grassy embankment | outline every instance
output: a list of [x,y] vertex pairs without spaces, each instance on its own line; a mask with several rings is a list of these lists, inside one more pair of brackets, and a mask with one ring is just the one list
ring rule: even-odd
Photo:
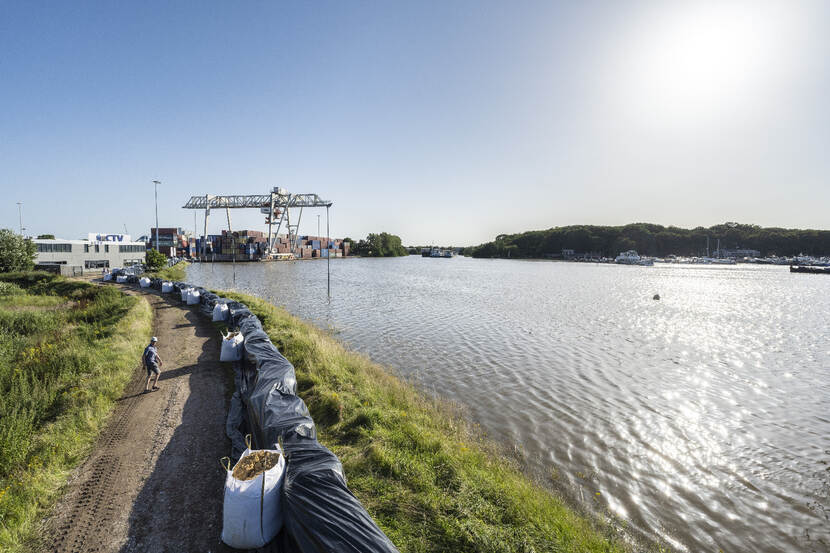
[[151,331],[152,311],[145,300],[125,295],[115,287],[103,287],[37,272],[0,274],[0,551],[16,552],[25,549],[36,537],[40,518],[56,499],[71,470],[85,457],[129,379]]
[[329,335],[267,302],[242,294],[221,291],[221,295],[243,301],[259,317],[275,345],[295,365],[299,394],[307,404],[318,428],[319,440],[340,456],[352,491],[402,552],[474,551],[479,552],[610,552],[627,550],[611,525],[593,523],[571,511],[561,500],[523,476],[515,466],[478,435],[444,403],[432,400],[361,355],[350,352]]
[[185,280],[186,276],[186,272],[185,270],[189,263],[181,260],[180,262],[170,267],[167,267],[161,270],[153,272],[148,272],[145,276],[158,278],[173,282],[181,282]]

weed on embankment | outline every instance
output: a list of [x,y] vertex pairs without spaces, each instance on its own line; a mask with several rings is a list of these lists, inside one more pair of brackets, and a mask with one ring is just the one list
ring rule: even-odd
[[335,452],[342,461],[351,490],[402,552],[614,552],[627,550],[622,540],[609,525],[579,516],[553,494],[530,481],[497,448],[479,436],[445,403],[428,397],[363,356],[347,350],[331,336],[264,301],[246,295],[223,291],[219,294],[244,302],[260,319],[271,340],[295,367],[299,394],[305,400],[316,423],[320,441]]
[[55,500],[69,473],[85,456],[140,359],[142,349],[150,334],[153,311],[145,300],[125,295],[115,287],[101,287],[40,272],[0,274],[0,551],[18,552],[36,537],[39,518]]
[[186,272],[185,270],[189,263],[181,260],[180,262],[172,266],[153,272],[146,273],[146,276],[150,277],[154,277],[173,282],[180,282],[185,280],[186,276]]

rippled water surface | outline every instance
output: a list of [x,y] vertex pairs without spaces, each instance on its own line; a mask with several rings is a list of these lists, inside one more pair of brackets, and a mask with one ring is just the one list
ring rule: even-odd
[[567,263],[408,257],[393,259],[332,259],[332,298],[326,301],[326,262],[236,264],[235,284],[231,264],[197,265],[188,268],[188,281],[208,287],[246,291],[269,300],[318,325],[334,329],[344,342],[468,407],[472,417],[496,440],[517,444],[533,470],[565,480],[576,497],[683,551],[828,551],[830,545],[830,276],[790,274],[786,267],[740,266],[671,266],[637,267]]

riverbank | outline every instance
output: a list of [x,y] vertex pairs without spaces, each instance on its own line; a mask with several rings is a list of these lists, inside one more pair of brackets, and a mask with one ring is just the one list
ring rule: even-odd
[[146,300],[126,295],[114,287],[101,287],[48,274],[36,273],[0,274],[0,551],[16,552],[29,548],[38,535],[40,517],[54,504],[73,467],[85,458],[131,376],[151,331],[152,313]]
[[147,273],[146,276],[159,278],[165,280],[176,282],[184,281],[186,278],[186,267],[190,264],[185,261],[181,261],[173,265],[157,271]]
[[347,350],[330,335],[268,303],[248,295],[222,291],[216,293],[244,302],[259,318],[274,344],[296,368],[298,394],[307,404],[317,426],[320,440],[340,457],[351,489],[401,552],[484,551],[555,551],[559,552],[626,551],[622,538],[611,525],[579,516],[561,500],[523,476],[516,464],[469,426],[449,404],[429,398],[362,355]]

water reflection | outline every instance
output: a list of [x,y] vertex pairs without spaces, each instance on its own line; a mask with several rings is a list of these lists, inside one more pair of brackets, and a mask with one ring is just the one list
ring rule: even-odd
[[[548,475],[555,470],[588,505],[626,519],[630,525],[661,538],[680,551],[825,551],[828,547],[828,463],[830,459],[830,348],[827,343],[830,278],[791,274],[781,267],[634,267],[467,259],[437,260],[414,257],[399,259],[357,259],[332,261],[332,299],[327,302],[325,264],[312,262],[237,265],[236,287],[264,298],[338,334],[346,343],[407,375],[415,375],[423,387],[462,402],[495,440],[519,443],[530,468]],[[230,265],[195,266],[188,269],[190,282],[226,289],[233,285]]]

